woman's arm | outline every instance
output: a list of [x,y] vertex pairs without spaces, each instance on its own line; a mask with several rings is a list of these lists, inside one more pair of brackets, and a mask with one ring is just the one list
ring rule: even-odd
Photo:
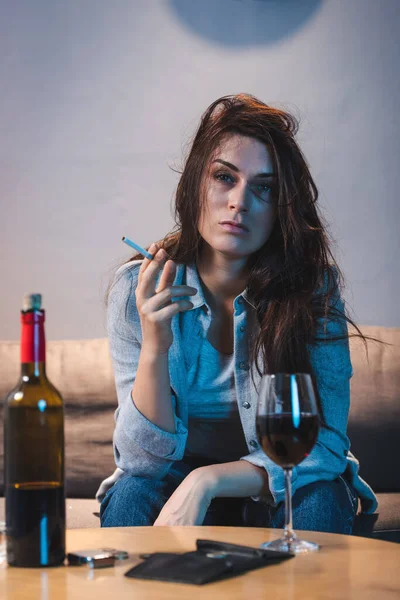
[[[109,294],[108,311],[108,334],[118,399],[118,407],[115,414],[115,428],[113,437],[115,462],[123,471],[149,477],[160,478],[166,474],[173,461],[182,459],[187,437],[187,429],[175,413],[175,397],[171,390],[167,365],[160,361],[156,362],[149,354],[142,354],[142,345],[137,338],[140,331],[140,320],[136,307],[135,292],[140,264],[128,264],[121,269]],[[152,404],[146,401],[148,394],[157,395],[157,402]],[[154,406],[159,406],[160,397],[166,413],[158,413]],[[136,400],[141,409],[136,405]]]
[[183,481],[167,501],[154,524],[155,526],[194,525],[201,525],[204,520],[207,510],[213,498],[220,497],[234,497],[265,496],[269,495],[268,476],[264,469],[245,461],[236,461],[234,462],[204,466],[193,470]]
[[168,367],[168,353],[162,354],[156,354],[142,347],[139,360],[135,381],[131,392],[132,400],[140,412],[151,422],[165,431],[174,434],[175,430],[174,414],[171,401],[169,368]]
[[261,468],[248,462],[239,460],[232,462],[212,465],[199,468],[195,471],[200,471],[198,477],[203,476],[208,486],[209,492],[213,498],[218,497],[236,497],[267,496],[269,493],[269,480],[268,475],[264,468]]

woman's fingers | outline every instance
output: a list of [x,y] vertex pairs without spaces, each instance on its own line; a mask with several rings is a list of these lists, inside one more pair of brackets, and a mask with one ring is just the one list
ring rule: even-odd
[[[167,254],[163,249],[157,250],[157,244],[152,244],[148,250],[154,253],[154,259],[145,259],[140,268],[138,286],[136,290],[136,296],[142,306],[145,301],[148,309],[154,310],[158,310],[164,306],[169,305],[174,302],[178,298],[197,294],[197,289],[186,285],[176,286],[172,286],[176,273],[176,263],[171,260],[167,260]],[[159,276],[157,290],[155,289],[156,281]],[[143,266],[145,260],[147,261],[147,265]]]
[[[176,264],[171,260],[167,260],[166,251],[158,249],[157,244],[152,244],[148,251],[153,255],[153,259],[144,259],[140,267],[138,284],[135,292],[137,309],[139,314],[142,330],[143,345],[147,345],[153,351],[162,353],[167,352],[173,341],[171,323],[173,316],[182,311],[190,310],[194,305],[186,297],[197,293],[196,289],[186,285],[178,286],[172,286],[176,272]],[[155,286],[158,279],[158,289],[156,294]]]
[[155,255],[159,249],[159,247],[156,243],[152,243],[148,249],[148,252],[153,255],[153,259],[150,259],[146,257],[144,257],[141,265],[139,271],[139,278],[142,273],[143,273],[154,258]]
[[157,311],[164,307],[181,300],[185,303],[188,302],[192,305],[189,298],[197,293],[196,289],[192,287],[184,285],[179,286],[168,286],[146,301],[146,309],[148,312]]
[[[157,276],[163,267],[167,257],[165,251],[159,250],[154,254],[154,258],[152,260],[148,259],[144,259],[139,271],[139,278],[138,283],[140,287],[140,292],[144,298],[149,298],[155,294],[155,287]],[[145,261],[147,261],[147,265],[143,265]]]
[[142,313],[146,318],[149,321],[154,324],[166,322],[172,319],[173,316],[180,312],[191,309],[194,306],[187,300],[183,299],[163,307],[159,310],[149,310],[150,307],[146,306]]
[[176,271],[176,263],[171,260],[167,260],[164,266],[158,285],[156,292],[158,293],[168,287],[172,285],[175,277]]

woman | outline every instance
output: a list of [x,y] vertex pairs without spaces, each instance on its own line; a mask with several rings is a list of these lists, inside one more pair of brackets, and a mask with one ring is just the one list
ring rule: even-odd
[[341,276],[330,251],[328,240],[316,206],[318,192],[295,138],[298,123],[287,113],[266,105],[251,95],[241,94],[217,99],[203,115],[175,195],[177,229],[149,248],[153,261],[138,255],[120,269],[110,291],[108,312],[109,336],[119,403],[115,418],[114,449],[117,471],[100,486],[98,498],[109,488],[101,504],[101,526],[213,524],[284,527],[284,485],[282,469],[267,458],[258,445],[255,424],[258,383],[263,372],[310,372],[315,380],[323,425],[316,444],[309,456],[293,470],[293,524],[296,529],[351,533],[359,499],[363,511],[373,513],[378,503],[371,489],[358,475],[358,462],[350,452],[346,430],[349,407],[349,381],[352,374],[348,343],[347,318],[339,292]]

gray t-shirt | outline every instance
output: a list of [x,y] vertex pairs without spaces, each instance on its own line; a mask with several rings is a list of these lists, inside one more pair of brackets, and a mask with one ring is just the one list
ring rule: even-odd
[[201,346],[197,360],[193,363],[187,374],[188,388],[188,417],[189,421],[187,442],[185,454],[205,457],[220,462],[238,461],[247,451],[247,446],[239,414],[235,387],[234,372],[234,354],[228,355],[221,353],[205,338]]

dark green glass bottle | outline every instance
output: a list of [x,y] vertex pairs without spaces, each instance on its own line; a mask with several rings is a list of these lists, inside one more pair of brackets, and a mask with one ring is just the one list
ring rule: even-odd
[[45,338],[44,327],[45,313],[41,306],[41,295],[33,294],[25,297],[21,318],[21,376],[17,385],[5,398],[4,425],[5,498],[6,505],[7,559],[9,565],[21,567],[43,567],[63,564],[65,555],[65,505],[64,482],[64,414],[62,396],[46,377],[45,360]]

